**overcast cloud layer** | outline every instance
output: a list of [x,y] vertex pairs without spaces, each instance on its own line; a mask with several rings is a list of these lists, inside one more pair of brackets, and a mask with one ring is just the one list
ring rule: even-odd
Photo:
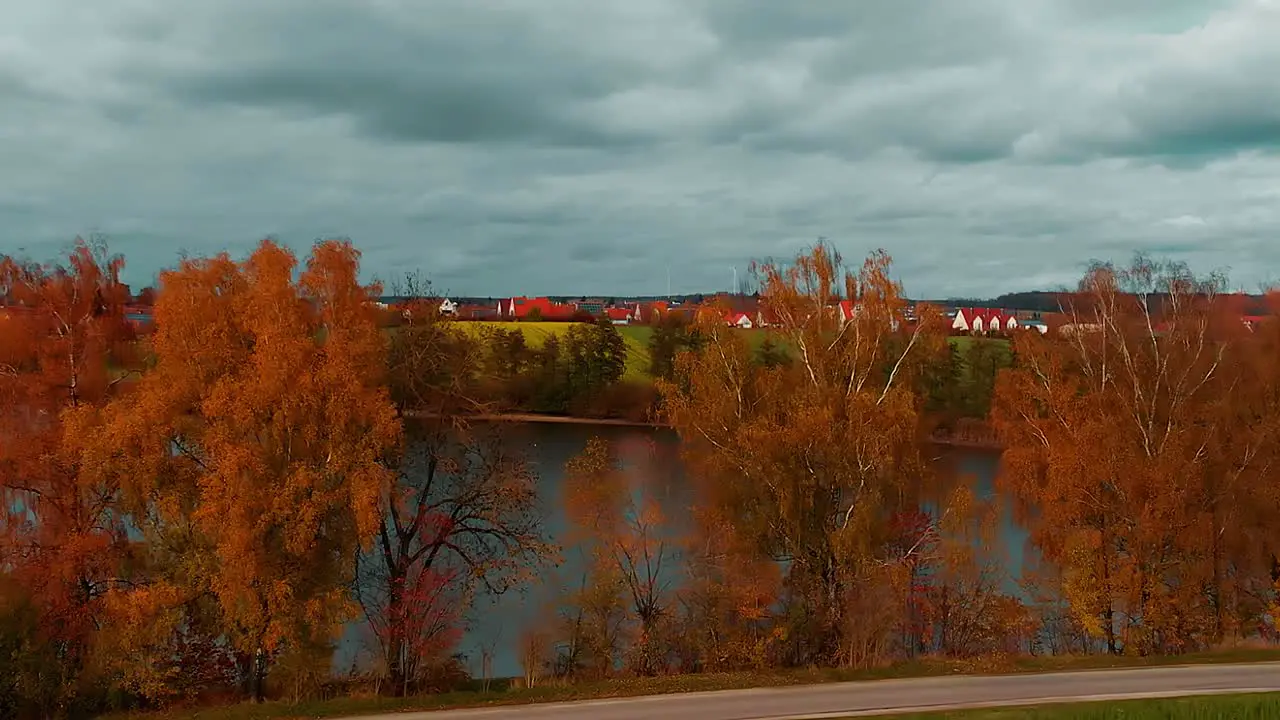
[[350,236],[364,252],[367,274],[385,277],[419,267],[440,286],[465,295],[664,293],[668,265],[675,292],[724,289],[751,258],[788,255],[823,235],[855,261],[874,247],[886,247],[912,296],[984,295],[1070,283],[1091,257],[1125,260],[1135,249],[1184,260],[1201,270],[1228,268],[1234,284],[1249,290],[1280,276],[1280,2],[1159,0],[896,0],[759,2],[720,0],[97,0],[0,0],[0,250],[50,259],[77,234],[104,232],[129,261],[129,280],[143,284],[185,252],[242,254],[270,233],[303,250],[316,236]]

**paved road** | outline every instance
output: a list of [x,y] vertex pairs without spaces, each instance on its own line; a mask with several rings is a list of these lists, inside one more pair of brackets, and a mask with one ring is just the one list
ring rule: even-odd
[[637,720],[655,718],[662,720],[809,720],[980,707],[1228,693],[1280,691],[1280,662],[1236,665],[1212,665],[999,676],[975,676],[892,680],[681,694],[620,699],[370,716],[364,720],[548,720]]

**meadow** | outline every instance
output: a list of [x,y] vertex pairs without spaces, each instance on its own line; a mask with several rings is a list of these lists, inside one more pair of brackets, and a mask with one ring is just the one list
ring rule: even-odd
[[[626,344],[627,352],[625,380],[646,381],[652,379],[649,372],[650,364],[649,342],[654,328],[644,325],[621,325],[616,327]],[[459,323],[470,332],[479,332],[486,327],[508,330],[517,329],[524,334],[526,342],[532,347],[540,347],[550,335],[563,335],[573,323],[525,321],[469,321]],[[761,328],[739,330],[753,349],[758,348],[769,334],[769,330]],[[953,336],[949,341],[963,353],[974,342],[974,338],[966,336]],[[998,337],[995,342],[1007,347],[1007,341]]]
[[[644,381],[651,380],[649,342],[654,330],[651,326],[639,325],[622,325],[616,326],[626,345],[626,369],[623,380]],[[573,323],[525,321],[515,322],[481,321],[467,321],[459,324],[471,332],[480,332],[486,327],[506,330],[517,329],[524,335],[526,343],[532,347],[541,347],[548,336],[564,334]],[[765,339],[765,330],[753,329],[740,331],[748,337],[748,342],[755,348]]]

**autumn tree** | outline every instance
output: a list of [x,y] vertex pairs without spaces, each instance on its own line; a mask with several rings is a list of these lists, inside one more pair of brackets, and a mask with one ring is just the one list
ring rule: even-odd
[[400,477],[385,501],[383,518],[373,550],[359,557],[358,596],[382,648],[389,680],[397,693],[409,692],[463,629],[467,611],[480,595],[491,599],[525,583],[553,550],[544,537],[537,501],[536,475],[521,456],[507,447],[505,438],[494,428],[468,428],[441,440],[408,434],[411,440],[397,466]]
[[129,292],[119,279],[124,259],[106,254],[104,246],[78,240],[64,263],[44,265],[0,256],[0,504],[0,570],[16,595],[9,598],[31,614],[14,613],[13,620],[28,617],[32,655],[15,664],[24,695],[42,713],[61,714],[84,709],[94,690],[85,674],[97,634],[105,618],[104,596],[115,586],[130,583],[127,561],[133,550],[120,500],[120,484],[98,474],[82,453],[85,444],[104,432],[101,418],[104,407],[126,387],[129,332],[122,313]]
[[603,585],[619,584],[637,628],[629,665],[639,675],[653,674],[663,669],[667,640],[662,633],[669,625],[673,600],[672,584],[677,570],[678,552],[676,539],[653,486],[654,478],[628,476],[607,439],[591,438],[582,453],[571,459],[566,466],[565,485],[567,513],[571,525],[570,542],[587,550],[588,572],[604,578]]
[[686,580],[678,590],[679,613],[672,650],[681,669],[687,672],[757,670],[772,666],[780,661],[785,630],[778,622],[776,606],[783,589],[783,573],[779,564],[761,554],[748,537],[737,531],[735,520],[720,507],[701,504],[693,508],[692,532],[685,534],[681,552]]
[[790,359],[784,348],[779,345],[773,338],[766,336],[756,350],[754,359],[756,363],[767,368],[774,368],[787,363]]
[[623,596],[623,580],[612,565],[604,562],[586,566],[579,572],[577,584],[567,588],[559,598],[557,636],[553,669],[556,676],[568,679],[601,679],[614,674],[621,661],[624,650],[624,637],[629,615]]
[[374,548],[357,555],[356,594],[381,648],[390,686],[400,695],[418,690],[432,663],[439,661],[459,638],[469,608],[480,593],[492,598],[524,583],[554,549],[546,542],[538,509],[537,476],[497,426],[475,427],[468,418],[488,407],[477,395],[479,384],[474,372],[485,349],[454,323],[436,314],[414,313],[393,337],[389,354],[389,383],[392,399],[406,422],[406,444],[389,462],[397,476],[382,495]]
[[1268,616],[1277,617],[1270,607],[1276,594],[1276,558],[1280,556],[1280,539],[1274,531],[1275,518],[1280,516],[1280,493],[1276,492],[1274,472],[1280,461],[1275,438],[1280,432],[1280,325],[1274,317],[1280,312],[1280,294],[1273,292],[1266,297],[1271,317],[1252,330],[1239,322],[1241,310],[1235,302],[1222,302],[1217,314],[1215,339],[1226,344],[1223,374],[1231,380],[1212,405],[1211,424],[1213,435],[1207,444],[1195,500],[1205,561],[1202,577],[1207,581],[1209,606],[1213,611],[1212,636],[1223,641],[1252,635]]
[[237,653],[250,695],[261,699],[268,667],[284,650],[323,646],[353,613],[348,592],[356,547],[371,540],[378,530],[379,501],[391,479],[385,465],[400,443],[401,426],[383,383],[385,340],[376,323],[376,288],[358,282],[359,253],[347,242],[328,241],[315,244],[298,278],[294,254],[266,240],[241,264],[225,256],[184,260],[177,269],[162,273],[156,307],[155,368],[143,378],[134,397],[116,409],[111,436],[97,450],[96,465],[131,480],[130,494],[158,556],[153,582],[181,588],[184,604],[209,598],[223,637]]
[[[889,276],[890,260],[883,252],[871,255],[858,273],[845,271],[837,254],[821,244],[786,267],[771,264],[761,267],[763,302],[779,323],[770,329],[787,346],[793,362],[774,368],[757,365],[742,335],[707,312],[699,329],[707,340],[703,349],[680,356],[676,380],[662,383],[665,411],[683,440],[693,472],[700,478],[708,502],[722,506],[765,556],[790,562],[788,583],[798,602],[793,636],[806,638],[796,646],[793,662],[849,660],[842,639],[846,596],[864,565],[879,555],[887,513],[923,470],[916,446],[920,398],[914,382],[926,354],[941,350],[935,314],[921,307],[919,322],[908,320],[900,286]],[[836,304],[843,299],[853,309],[846,321]]]
[[997,550],[1000,506],[993,498],[978,498],[972,489],[974,478],[964,478],[961,484],[952,490],[941,514],[924,525],[922,539],[932,544],[921,553],[905,552],[918,572],[916,589],[922,590],[919,607],[923,646],[929,653],[957,657],[972,657],[1004,652],[1025,652],[1032,630],[1030,615],[1019,600],[1006,592],[1008,556]]
[[1265,436],[1256,431],[1267,410],[1248,398],[1263,389],[1241,374],[1240,318],[1219,312],[1221,277],[1197,278],[1182,264],[1160,263],[1140,255],[1126,268],[1096,263],[1063,303],[1070,322],[1059,339],[1026,332],[1015,341],[1016,366],[1000,377],[993,415],[1006,446],[1002,482],[1028,511],[1034,540],[1046,559],[1061,566],[1063,590],[1078,621],[1111,652],[1176,652],[1213,643],[1223,629],[1226,547],[1245,537],[1261,538],[1260,517],[1240,512],[1262,467]]

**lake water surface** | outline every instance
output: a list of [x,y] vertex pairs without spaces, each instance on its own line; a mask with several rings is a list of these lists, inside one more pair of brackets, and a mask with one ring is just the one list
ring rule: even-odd
[[[510,441],[525,454],[540,478],[540,494],[549,538],[562,546],[563,565],[547,572],[524,593],[509,593],[496,599],[479,598],[460,648],[472,673],[479,677],[481,650],[486,648],[493,653],[492,672],[498,677],[519,675],[522,671],[516,651],[523,631],[547,620],[548,599],[561,588],[576,585],[584,562],[578,548],[565,546],[565,522],[563,484],[565,463],[583,450],[593,435],[609,440],[619,454],[626,472],[651,484],[661,501],[669,519],[684,517],[691,503],[675,433],[667,429],[563,423],[529,423],[510,426]],[[945,476],[971,479],[976,495],[991,497],[999,456],[990,450],[931,446],[934,463]],[[1006,509],[998,535],[998,551],[1007,557],[1011,577],[1020,575],[1026,533],[1014,523]],[[335,671],[345,672],[357,656],[373,652],[366,642],[358,639],[365,634],[354,624],[345,635],[335,659]]]

